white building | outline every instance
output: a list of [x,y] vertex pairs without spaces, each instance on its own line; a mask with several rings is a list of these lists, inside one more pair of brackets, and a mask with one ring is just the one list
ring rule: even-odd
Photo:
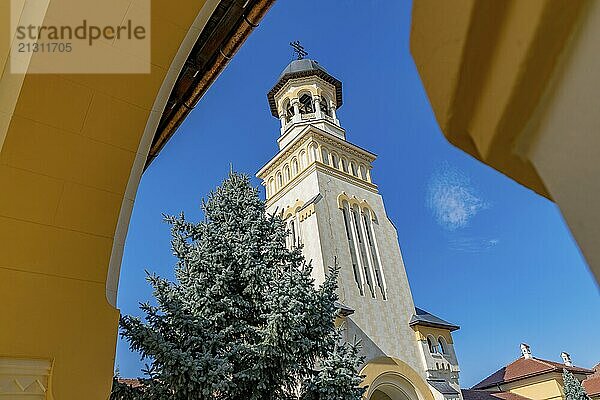
[[289,246],[302,244],[305,257],[313,262],[315,282],[322,283],[329,267],[337,263],[340,267],[339,286],[339,300],[350,311],[344,321],[347,340],[361,339],[367,362],[362,370],[368,389],[367,398],[375,400],[439,400],[461,398],[458,377],[459,370],[450,332],[459,328],[421,310],[415,309],[398,242],[396,229],[388,217],[381,197],[371,175],[374,154],[346,140],[346,134],[335,112],[342,104],[342,84],[315,61],[307,59],[291,61],[268,94],[271,113],[281,121],[281,132],[278,140],[279,151],[257,174],[266,188],[268,212],[279,212],[290,230]]

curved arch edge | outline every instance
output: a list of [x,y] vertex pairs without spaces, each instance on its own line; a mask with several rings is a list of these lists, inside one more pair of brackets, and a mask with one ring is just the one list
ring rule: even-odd
[[411,367],[406,363],[396,358],[381,356],[370,361],[361,369],[360,374],[365,376],[362,385],[368,387],[364,398],[369,399],[378,388],[387,385],[392,385],[399,388],[412,400],[434,400],[434,397],[429,387],[422,377]]

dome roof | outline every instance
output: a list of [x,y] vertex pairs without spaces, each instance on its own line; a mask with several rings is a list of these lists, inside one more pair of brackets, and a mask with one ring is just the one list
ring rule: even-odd
[[285,75],[290,74],[309,71],[321,71],[328,74],[326,70],[316,61],[309,59],[300,59],[298,60],[293,60],[282,72],[279,78],[280,81]]
[[275,101],[274,96],[285,84],[290,79],[309,76],[317,76],[335,87],[336,96],[336,108],[339,108],[342,104],[342,86],[341,82],[329,74],[317,61],[309,59],[300,59],[298,60],[294,60],[284,69],[279,77],[277,82],[273,88],[269,91],[267,95],[272,115],[278,117],[277,107]]

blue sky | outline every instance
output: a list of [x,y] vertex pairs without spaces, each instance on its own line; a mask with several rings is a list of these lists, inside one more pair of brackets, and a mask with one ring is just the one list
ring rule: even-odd
[[[589,367],[600,361],[600,348],[595,344],[600,327],[600,299],[598,289],[556,206],[448,144],[439,130],[409,52],[410,8],[409,1],[300,1],[277,1],[267,16],[143,176],[131,220],[121,272],[118,305],[123,314],[139,314],[138,303],[150,299],[152,293],[144,280],[144,268],[170,278],[175,261],[169,249],[169,227],[162,222],[161,213],[173,214],[183,211],[192,219],[201,218],[200,200],[226,176],[231,163],[237,171],[253,174],[277,152],[278,121],[269,114],[266,94],[293,55],[288,42],[299,39],[314,58],[343,83],[344,104],[337,113],[350,141],[379,155],[372,172],[397,231],[416,305],[461,326],[453,335],[461,367],[461,385],[467,388],[520,355],[519,342],[529,343],[535,356],[559,361],[561,350],[571,353],[574,364]],[[138,355],[130,353],[126,343],[119,341],[116,362],[123,376],[138,376],[141,364]]]

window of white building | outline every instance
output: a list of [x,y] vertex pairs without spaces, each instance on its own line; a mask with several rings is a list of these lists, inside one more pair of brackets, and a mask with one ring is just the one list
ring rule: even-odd
[[351,254],[352,266],[355,280],[361,296],[364,296],[364,291],[360,269],[358,262],[357,249],[355,243],[353,230],[352,228],[349,207],[348,203],[344,201],[342,211],[344,222],[345,230],[349,246],[350,256]]

